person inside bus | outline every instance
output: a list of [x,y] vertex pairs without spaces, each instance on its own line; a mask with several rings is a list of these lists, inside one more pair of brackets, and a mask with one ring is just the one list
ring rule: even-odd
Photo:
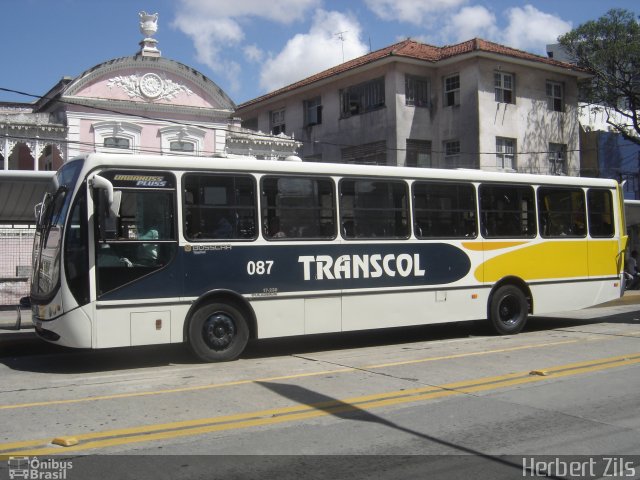
[[[138,249],[137,254],[137,263],[146,266],[156,266],[158,259],[158,251],[159,245],[156,243],[142,243]],[[157,227],[151,227],[143,234],[138,236],[138,240],[155,240],[159,239],[159,233]]]
[[217,239],[226,238],[231,238],[233,234],[233,226],[229,221],[226,216],[222,215],[216,223],[213,233],[213,238]]
[[279,217],[272,217],[269,223],[268,229],[267,230],[267,234],[269,238],[285,238],[286,234],[281,230]]
[[637,290],[640,286],[640,276],[638,270],[638,265],[637,261],[638,253],[636,250],[633,250],[626,260],[625,265],[625,271],[627,278],[628,285],[626,289],[632,290]]
[[97,256],[97,267],[132,267],[133,264],[128,258],[120,256],[108,243],[100,243],[98,247]]

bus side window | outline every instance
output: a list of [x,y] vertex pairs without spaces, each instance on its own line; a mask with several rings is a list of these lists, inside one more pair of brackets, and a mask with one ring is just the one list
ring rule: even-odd
[[255,238],[256,211],[255,192],[255,182],[253,177],[249,175],[219,174],[201,174],[189,173],[184,175],[183,184],[184,223],[183,228],[185,238],[190,241],[243,240],[251,240]]
[[587,200],[589,216],[589,234],[595,238],[611,238],[614,234],[613,209],[612,193],[608,190],[590,189],[587,196]]
[[369,238],[391,239],[408,238],[410,234],[408,202],[408,190],[406,182],[397,180],[378,180],[362,178],[356,179],[347,178],[340,181],[340,198],[342,217],[343,235],[349,239],[356,238],[360,239]]
[[560,187],[539,187],[538,195],[539,222],[541,226],[541,235],[544,237],[555,237],[559,238],[566,237],[586,237],[586,216],[584,196],[583,190],[578,188]]
[[471,184],[459,184],[447,182],[430,182],[416,181],[413,185],[413,200],[414,227],[416,237],[421,239],[436,238],[474,238],[476,234],[476,204],[475,187]]
[[291,239],[299,240],[308,239],[330,240],[336,237],[335,205],[334,182],[328,178],[314,178],[294,176],[264,176],[261,182],[262,202],[262,218],[263,236],[268,240]]
[[530,186],[512,185],[496,185],[482,184],[480,188],[480,201],[481,225],[482,233],[485,238],[534,238],[536,233],[534,192]]

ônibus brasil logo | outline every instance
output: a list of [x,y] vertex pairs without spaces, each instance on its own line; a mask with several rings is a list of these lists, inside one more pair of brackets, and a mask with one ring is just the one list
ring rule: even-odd
[[72,469],[72,462],[68,460],[60,460],[52,458],[44,459],[38,459],[37,457],[17,456],[10,456],[8,460],[9,477],[11,480],[16,479],[39,480],[67,480],[67,471]]

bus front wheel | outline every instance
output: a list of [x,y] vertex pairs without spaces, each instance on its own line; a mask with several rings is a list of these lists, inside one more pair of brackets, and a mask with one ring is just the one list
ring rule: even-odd
[[489,311],[489,319],[495,331],[501,335],[506,335],[519,333],[524,327],[527,321],[528,309],[528,302],[522,290],[516,286],[512,285],[503,285],[496,290],[491,299]]
[[247,344],[249,336],[249,330],[245,317],[239,309],[232,305],[221,303],[212,303],[203,306],[197,310],[190,320],[188,331],[188,342],[191,349],[198,358],[206,362],[217,362],[233,360],[241,354]]

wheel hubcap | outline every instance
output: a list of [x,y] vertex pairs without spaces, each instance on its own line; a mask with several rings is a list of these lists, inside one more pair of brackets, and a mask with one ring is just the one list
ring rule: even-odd
[[506,325],[512,325],[516,323],[520,315],[521,311],[520,305],[516,297],[512,295],[508,295],[500,302],[498,310],[499,316],[500,321]]
[[223,312],[216,312],[208,317],[203,326],[203,337],[207,345],[214,350],[218,351],[226,349],[231,345],[236,333],[235,324],[232,317]]

